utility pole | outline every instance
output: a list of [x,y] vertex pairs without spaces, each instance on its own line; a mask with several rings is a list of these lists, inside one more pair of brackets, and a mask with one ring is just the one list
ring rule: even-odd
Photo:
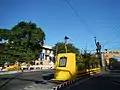
[[86,45],[85,48],[87,52],[87,40],[86,42]]
[[109,54],[108,49],[105,49],[105,64],[107,68],[109,64]]
[[57,44],[55,51],[55,59],[57,60],[58,49],[58,45]]

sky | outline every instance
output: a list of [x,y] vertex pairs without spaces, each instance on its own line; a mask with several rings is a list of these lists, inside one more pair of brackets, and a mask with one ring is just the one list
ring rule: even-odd
[[[97,37],[97,39],[101,44],[103,49],[107,48],[108,50],[120,49],[120,39],[119,41],[120,35],[120,7],[120,0],[0,0],[0,28],[5,28],[9,29],[13,27],[15,25],[19,23],[17,22],[24,21],[28,22],[30,21],[36,23],[38,27],[42,28],[46,35],[46,39],[45,44],[48,45],[52,46],[58,42],[63,42],[64,40],[64,36],[68,36],[70,38],[68,41],[69,43],[73,43],[76,47],[80,49],[95,50],[96,48],[94,42],[94,37]],[[67,1],[71,2],[72,8],[71,7]]]

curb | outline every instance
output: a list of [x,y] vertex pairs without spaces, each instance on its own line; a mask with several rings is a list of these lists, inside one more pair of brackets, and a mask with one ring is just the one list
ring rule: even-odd
[[[78,82],[78,80],[82,79],[80,80],[85,80],[83,79],[85,78],[81,79],[83,77],[75,79],[67,81],[66,81],[61,84],[58,85],[52,88],[51,90],[60,90],[65,88],[66,87],[67,87],[72,84],[76,82]],[[101,73],[97,73],[93,75],[90,75],[89,78],[100,74]]]
[[23,70],[19,71],[0,71],[0,75],[4,75],[11,74],[19,73],[26,72],[32,72],[39,71],[50,70],[54,70],[52,69],[42,69],[38,70],[25,70],[21,71]]
[[78,80],[76,79],[77,80],[74,79],[72,80],[66,81],[61,84],[57,85],[57,86],[52,88],[51,90],[60,90],[70,85],[76,81]]
[[54,70],[52,69],[40,69],[36,70],[23,70],[23,72],[30,72],[39,71],[50,70]]
[[4,75],[9,74],[21,73],[23,71],[6,71],[4,72],[0,72],[0,75]]

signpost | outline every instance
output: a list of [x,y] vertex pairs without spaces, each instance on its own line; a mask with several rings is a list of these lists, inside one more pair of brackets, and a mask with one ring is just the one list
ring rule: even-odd
[[43,60],[44,58],[44,53],[41,53],[40,55],[40,59]]

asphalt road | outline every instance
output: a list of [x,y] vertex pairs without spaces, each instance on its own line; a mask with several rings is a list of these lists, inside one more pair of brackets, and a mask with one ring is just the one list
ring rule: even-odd
[[46,76],[54,72],[52,71],[54,70],[43,70],[41,71],[29,72],[25,72],[16,74],[6,75],[0,75],[0,90],[19,90],[24,88],[24,87],[34,83],[44,83],[45,80],[44,80],[43,76]]
[[[41,89],[43,88],[47,88],[47,86],[48,85],[49,88],[50,86],[51,88],[52,84],[45,84],[46,83],[45,79],[48,79],[42,76],[47,76],[52,73],[53,73],[53,70],[48,70],[44,71],[30,72],[21,73],[17,74],[5,75],[1,75],[0,78],[0,90],[30,90],[24,87],[29,86],[36,84],[38,85],[33,87],[35,88],[36,87],[40,89],[38,90],[49,90],[47,89]],[[71,85],[64,89],[67,90],[106,90],[104,89],[113,90],[120,90],[120,73],[116,72],[109,72],[111,73],[107,73],[96,76],[93,76],[86,79],[81,80]],[[31,90],[35,90],[37,89],[33,89]],[[37,87],[38,86],[40,87]]]
[[68,87],[64,89],[66,90],[120,90],[120,73],[108,73],[106,74],[102,74],[88,79],[78,82],[73,85],[72,85]]

